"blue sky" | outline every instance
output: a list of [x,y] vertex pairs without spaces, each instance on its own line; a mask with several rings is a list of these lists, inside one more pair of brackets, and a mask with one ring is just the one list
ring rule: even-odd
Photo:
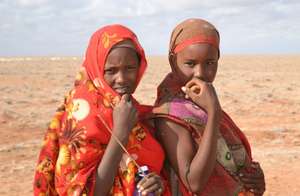
[[300,0],[294,0],[110,0],[106,1],[100,0],[74,0],[70,1],[56,0],[0,0],[0,56],[83,56],[90,36],[95,30],[104,25],[114,23],[120,23],[129,27],[137,34],[148,55],[166,55],[170,34],[175,25],[186,18],[199,17],[208,20],[217,27],[221,35],[221,53],[226,54],[256,54],[265,53],[269,54],[280,53],[300,53]]

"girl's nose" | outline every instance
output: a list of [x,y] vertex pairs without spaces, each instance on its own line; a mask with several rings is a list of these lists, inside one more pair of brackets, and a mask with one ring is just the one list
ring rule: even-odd
[[204,72],[203,68],[202,68],[201,64],[199,64],[195,66],[194,69],[194,73],[193,77],[200,78],[198,79],[204,80],[205,79]]
[[121,71],[120,70],[116,78],[116,83],[120,83],[118,84],[123,83],[124,83],[126,79],[125,74]]

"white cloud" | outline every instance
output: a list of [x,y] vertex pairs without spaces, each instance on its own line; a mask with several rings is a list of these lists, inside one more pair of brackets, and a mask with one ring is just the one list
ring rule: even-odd
[[[166,54],[170,32],[176,25],[184,19],[192,17],[200,17],[211,21],[220,31],[222,40],[221,44],[224,52],[268,52],[284,50],[294,52],[300,52],[300,1],[296,0],[251,0],[188,0],[116,0],[112,1],[96,0],[75,0],[71,2],[58,0],[2,0],[0,4],[0,56],[7,55],[45,55],[49,54],[62,55],[83,55],[89,37],[97,28],[110,23],[121,23],[130,27],[135,31],[148,53],[153,54],[161,53]],[[261,43],[268,43],[265,47],[261,47]],[[20,45],[24,45],[26,49],[20,49]],[[289,44],[288,48],[279,46]]]
[[30,8],[42,6],[48,3],[48,0],[17,0],[16,2],[16,6],[21,7],[30,7]]

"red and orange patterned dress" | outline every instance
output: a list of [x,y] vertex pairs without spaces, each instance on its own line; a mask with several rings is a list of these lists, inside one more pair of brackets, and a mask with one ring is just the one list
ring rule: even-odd
[[[95,178],[97,169],[111,136],[111,135],[99,117],[105,120],[111,130],[113,126],[112,113],[114,105],[120,100],[119,96],[106,83],[103,77],[104,71],[105,60],[112,46],[121,41],[128,39],[133,42],[140,57],[140,67],[137,82],[139,82],[145,70],[147,65],[144,52],[137,39],[134,33],[124,26],[118,25],[111,25],[100,29],[94,33],[90,40],[85,59],[81,70],[77,76],[74,88],[68,93],[62,106],[58,109],[49,126],[43,142],[36,169],[34,181],[34,195],[93,195],[95,187]],[[141,105],[133,98],[133,103],[137,109],[139,114],[139,121],[133,129],[129,138],[127,149],[131,155],[139,165],[147,165],[151,171],[161,175],[164,158],[164,153],[162,148],[152,135],[153,129],[142,119],[151,111],[151,107]],[[132,196],[134,188],[134,179],[137,168],[131,159],[124,152],[110,195],[117,195]],[[162,195],[169,195],[168,187]],[[167,187],[166,181],[164,186]]]

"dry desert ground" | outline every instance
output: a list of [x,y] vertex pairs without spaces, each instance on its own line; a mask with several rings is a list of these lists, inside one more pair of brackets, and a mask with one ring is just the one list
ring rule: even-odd
[[[245,132],[252,146],[254,159],[260,162],[265,174],[267,190],[264,195],[300,195],[300,55],[225,55],[220,60],[218,73],[215,84],[223,109],[228,112],[240,128]],[[0,185],[0,195],[32,195],[32,185],[34,169],[44,133],[47,125],[56,108],[63,100],[64,94],[72,87],[75,76],[82,62],[82,58],[76,57],[15,57],[13,58],[0,58]],[[166,57],[149,57],[149,66],[136,93],[137,100],[146,104],[153,104],[156,96],[156,87],[169,70]]]

